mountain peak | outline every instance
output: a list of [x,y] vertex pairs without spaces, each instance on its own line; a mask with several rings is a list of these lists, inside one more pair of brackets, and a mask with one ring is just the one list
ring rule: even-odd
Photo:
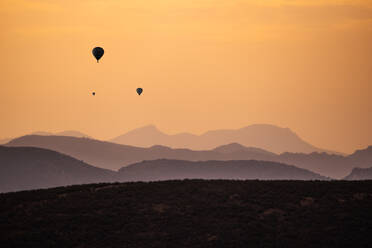
[[297,134],[290,129],[291,128],[282,127],[270,124],[253,124],[244,127],[238,130],[244,131],[245,130],[254,130],[260,132],[265,132],[280,133],[284,135],[289,135],[296,136],[297,138]]
[[81,137],[89,137],[89,136],[79,131],[73,130],[68,130],[64,131],[56,133],[56,135],[63,136]]
[[135,146],[145,147],[149,147],[155,145],[167,145],[161,142],[167,135],[163,133],[154,125],[147,125],[130,131],[126,133],[111,140],[113,142],[121,144],[129,144]]
[[148,130],[159,131],[159,130],[155,125],[151,124],[147,125],[146,125],[137,129],[134,130]]
[[250,152],[254,153],[270,155],[274,155],[274,153],[272,153],[263,149],[258,148],[254,147],[248,147],[244,146],[239,143],[235,142],[225,145],[219,146],[214,149],[213,150],[220,153],[226,153],[224,154],[239,152]]
[[159,134],[163,134],[156,126],[151,124],[152,125],[147,125],[130,131],[123,135],[121,136],[131,135],[135,134],[138,135],[138,134],[142,135]]
[[231,153],[229,152],[243,151],[247,149],[248,148],[236,142],[235,142],[228,144],[219,146],[214,149],[216,151],[225,153],[226,152]]
[[153,146],[152,146],[148,149],[151,149],[153,151],[171,151],[172,149],[166,146],[160,145],[155,145]]

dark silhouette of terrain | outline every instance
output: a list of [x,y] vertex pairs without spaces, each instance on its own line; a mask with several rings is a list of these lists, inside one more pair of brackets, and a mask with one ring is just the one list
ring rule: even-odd
[[[181,133],[173,135],[166,134],[160,131],[153,125],[151,125],[136,129],[110,140],[111,142],[126,145],[141,147],[149,147],[159,145],[175,148],[181,148],[197,150],[210,150],[216,147],[232,143],[238,143],[248,147],[254,147],[276,153],[289,152],[299,152],[303,153],[320,152],[326,152],[332,154],[342,154],[338,152],[317,148],[305,142],[292,131],[287,128],[281,128],[273,125],[263,124],[257,124],[234,130],[219,130],[209,131],[201,135],[196,135],[188,133]],[[53,133],[41,131],[30,134],[30,135],[51,136],[67,136],[83,138],[91,138],[91,137],[79,131],[71,130],[67,131]],[[5,144],[12,139],[1,139],[0,144]]]
[[354,168],[350,174],[343,179],[347,180],[372,180],[372,167],[368,168]]
[[245,180],[249,179],[272,180],[326,180],[327,178],[306,170],[292,166],[271,162],[251,160],[245,161],[241,161],[237,160],[233,161],[200,161],[196,162],[177,160],[171,160],[159,159],[161,160],[145,161],[122,168],[119,170],[120,178],[124,181],[150,181],[167,180],[190,179],[224,179]]
[[13,140],[6,145],[11,146],[26,146],[39,147],[54,150],[68,155],[84,161],[94,166],[113,170],[117,170],[124,166],[146,160],[167,159],[171,159],[195,161],[220,160],[258,160],[278,162],[295,166],[312,171],[325,176],[339,179],[343,178],[350,173],[352,169],[356,167],[367,168],[372,166],[372,147],[359,151],[347,156],[323,153],[313,153],[309,154],[295,153],[284,153],[279,155],[256,148],[248,148],[235,143],[218,147],[212,150],[206,151],[195,151],[187,149],[173,149],[162,146],[155,146],[148,148],[135,147],[126,145],[122,145],[85,138],[66,137],[58,136],[32,136],[24,136]]
[[0,194],[0,242],[2,248],[19,247],[89,247],[93,248],[112,247],[144,248],[167,247],[198,247],[202,248],[229,247],[285,247],[289,248],[348,247],[370,247],[372,242],[372,181],[332,181],[219,181],[185,180],[187,181],[168,181],[148,183],[100,184],[75,186],[34,191]]
[[305,168],[321,174],[340,179],[343,178],[350,173],[352,169],[356,167],[367,168],[372,166],[372,146],[370,146],[363,150],[358,150],[352,154],[347,156],[338,155],[323,153],[300,154],[288,153],[284,153],[279,156],[275,161],[276,161],[288,164],[292,164],[302,168]]
[[263,155],[267,157],[274,156],[276,156],[276,154],[271,152],[269,152],[263,149],[254,147],[246,147],[238,143],[230,143],[232,144],[221,145],[223,146],[216,147],[213,151],[224,154],[234,154],[235,156],[239,156],[239,155],[243,156],[248,153],[255,154],[259,154]]
[[[279,162],[299,166],[297,167],[308,169],[320,174],[328,176],[336,179],[340,179],[344,177],[354,168],[354,164],[352,160],[346,156],[337,155],[324,153],[313,153],[309,154],[295,153],[284,153],[275,157],[273,160]],[[371,155],[371,161],[372,159],[372,153]]]
[[355,166],[365,167],[369,167],[372,166],[372,146],[369,146],[368,148],[355,151],[354,153],[349,156],[349,157],[353,162]]
[[155,146],[147,148],[136,147],[95,140],[84,138],[80,138],[61,136],[38,136],[32,135],[18,138],[8,143],[7,146],[24,146],[39,147],[54,150],[71,156],[84,161],[95,166],[108,169],[117,170],[124,166],[144,160],[152,160],[165,158],[167,159],[190,160],[194,161],[203,160],[243,160],[247,159],[264,160],[269,156],[276,155],[268,152],[264,152],[260,149],[254,149],[244,148],[247,150],[243,153],[231,153],[212,151],[194,151],[186,149],[173,149],[162,146]]
[[200,179],[272,179],[319,180],[325,180],[326,178],[306,170],[282,164],[272,162],[256,161],[217,161],[195,162],[176,160],[164,160],[146,161],[128,166],[119,170],[119,172],[102,169],[94,167],[68,156],[52,151],[40,148],[26,147],[4,147],[0,146],[0,192],[4,192],[79,184],[102,182],[127,181],[151,181],[177,179],[191,179],[195,178]]
[[94,167],[68,156],[52,151],[40,148],[24,147],[6,147],[0,146],[0,192],[24,190],[31,189],[55,187],[67,185],[117,181],[116,178],[117,173],[112,171]]
[[219,146],[231,143],[238,143],[250,147],[256,147],[276,153],[289,152],[299,152],[303,153],[320,152],[336,153],[317,148],[305,142],[289,129],[266,124],[257,124],[234,130],[221,130],[209,131],[200,135],[195,135],[187,133],[183,133],[172,135],[166,134],[158,130],[155,126],[151,125],[136,129],[110,140],[115,143],[144,147],[149,147],[155,145],[162,145],[175,148],[186,148],[196,150],[209,150]]
[[[68,131],[56,132],[56,133],[40,131],[34,132],[31,134],[29,135],[47,136],[67,136],[83,138],[91,138],[91,137],[81,132],[72,130],[66,130]],[[7,138],[5,139],[0,139],[0,145],[3,145],[9,142],[15,138]]]

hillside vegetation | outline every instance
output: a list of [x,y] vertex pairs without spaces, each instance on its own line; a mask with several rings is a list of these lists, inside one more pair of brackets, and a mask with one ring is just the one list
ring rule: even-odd
[[371,247],[372,215],[372,181],[347,182],[341,181],[218,181],[185,180],[187,181],[169,181],[146,183],[100,184],[75,186],[35,191],[0,194],[0,242],[2,248],[13,247],[87,247],[91,248],[114,247],[142,248],[163,247],[315,247]]

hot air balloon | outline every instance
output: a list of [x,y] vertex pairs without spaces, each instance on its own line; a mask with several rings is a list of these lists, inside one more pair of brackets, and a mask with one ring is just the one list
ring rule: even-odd
[[136,91],[138,94],[139,95],[141,95],[143,91],[143,89],[141,88],[137,88]]
[[97,61],[98,64],[100,58],[104,55],[104,49],[100,47],[95,47],[92,51],[92,53],[96,59]]

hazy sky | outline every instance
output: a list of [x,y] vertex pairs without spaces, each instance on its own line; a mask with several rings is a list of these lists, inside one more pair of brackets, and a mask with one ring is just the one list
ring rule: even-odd
[[[146,124],[156,124],[161,130],[171,133],[187,131],[197,133],[212,129],[241,127],[258,123],[267,123],[290,128],[307,141],[319,147],[347,152],[372,144],[372,0],[239,0],[135,0],[0,0],[1,83],[0,88],[0,137],[12,137],[35,131],[59,131],[73,129],[101,139],[107,139]],[[100,63],[96,63],[91,53],[93,46],[103,46],[106,52]],[[140,97],[134,91],[141,86],[145,91]],[[96,90],[95,98],[90,94]]]

